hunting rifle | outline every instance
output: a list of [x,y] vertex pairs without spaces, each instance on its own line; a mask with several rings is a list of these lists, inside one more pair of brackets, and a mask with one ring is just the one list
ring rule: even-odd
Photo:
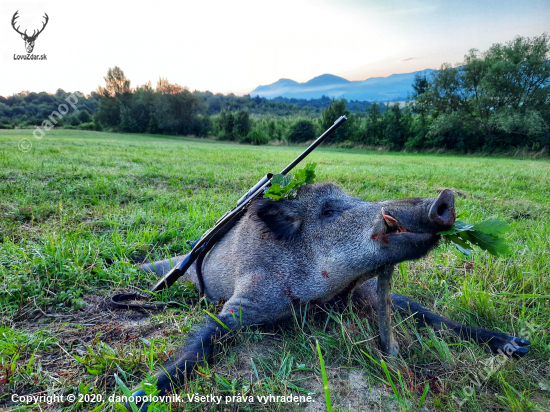
[[[122,303],[129,300],[141,300],[150,298],[156,293],[173,285],[176,280],[185,274],[192,264],[196,262],[196,270],[200,295],[204,295],[204,283],[202,275],[202,262],[208,251],[230,230],[254,199],[261,197],[271,185],[272,173],[268,173],[241,197],[234,208],[226,213],[216,221],[215,225],[204,233],[200,238],[194,242],[186,241],[193,249],[186,256],[158,281],[148,293],[127,293],[115,295],[111,299],[111,305],[116,308],[127,309],[159,309],[169,306],[179,306],[179,303],[173,302],[166,304],[151,304],[147,305],[127,303]],[[285,176],[301,161],[347,120],[347,116],[341,116],[319,137],[303,152],[279,173]]]

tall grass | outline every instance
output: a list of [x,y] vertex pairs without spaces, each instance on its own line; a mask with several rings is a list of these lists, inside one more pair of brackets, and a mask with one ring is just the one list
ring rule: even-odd
[[[88,391],[109,395],[119,387],[112,374],[127,373],[127,387],[136,385],[151,368],[156,369],[174,348],[181,346],[189,329],[204,317],[204,309],[215,316],[219,306],[204,302],[157,314],[144,325],[121,321],[120,341],[111,340],[110,324],[86,315],[98,296],[109,296],[117,290],[146,290],[154,281],[153,276],[137,271],[132,262],[140,258],[161,259],[186,252],[186,239],[196,239],[266,172],[280,170],[304,149],[299,147],[254,147],[203,139],[61,130],[51,131],[26,154],[16,148],[21,137],[33,139],[28,130],[1,130],[0,141],[0,382],[8,381],[6,389],[20,393],[79,391],[80,379],[87,378]],[[466,405],[469,411],[521,410],[534,405],[548,405],[544,385],[548,385],[550,349],[548,339],[550,280],[548,275],[550,242],[550,161],[375,152],[320,147],[307,160],[317,163],[318,180],[334,180],[352,195],[371,201],[412,196],[435,196],[443,187],[452,188],[456,194],[456,208],[464,220],[474,222],[494,216],[513,224],[509,239],[514,254],[504,259],[477,252],[468,258],[442,244],[422,261],[400,263],[394,275],[394,290],[412,297],[439,314],[467,324],[517,335],[533,324],[531,352],[524,360],[507,362],[500,378],[497,373],[487,380]],[[451,337],[448,333],[416,329],[410,319],[394,319],[394,332],[402,348],[400,358],[382,363],[378,350],[376,318],[364,307],[330,308],[320,312],[311,305],[296,314],[295,326],[262,330],[245,329],[218,346],[221,355],[189,382],[186,390],[204,394],[229,392],[255,394],[324,393],[318,379],[331,380],[330,405],[334,410],[347,408],[347,402],[373,402],[359,397],[378,389],[387,396],[379,405],[422,405],[447,411],[457,410],[452,395],[460,396],[465,386],[494,361],[491,355],[477,345]],[[177,284],[158,299],[181,301],[197,292],[183,284]],[[369,389],[349,390],[352,371]],[[302,410],[306,405],[266,405],[267,410]],[[325,368],[319,378],[316,339],[319,343]],[[62,364],[68,374],[61,375],[55,364]],[[216,374],[232,384],[226,388]]]

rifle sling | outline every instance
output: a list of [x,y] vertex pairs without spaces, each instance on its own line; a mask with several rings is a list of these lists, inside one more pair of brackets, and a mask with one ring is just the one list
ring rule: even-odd
[[[202,267],[205,258],[208,253],[235,225],[243,215],[247,208],[245,207],[222,227],[217,232],[202,248],[195,259],[196,272],[200,297],[204,296],[204,292],[205,288],[203,276]],[[145,310],[162,310],[168,307],[179,307],[185,304],[182,302],[169,302],[165,304],[161,303],[151,304],[126,303],[126,301],[133,300],[145,300],[150,299],[153,295],[140,292],[124,293],[113,296],[110,300],[110,304],[113,308],[118,309]]]
[[203,262],[207,254],[235,225],[242,217],[246,211],[248,207],[244,207],[240,212],[236,214],[221,228],[217,232],[209,242],[203,247],[199,253],[195,262],[198,285],[199,292],[201,297],[204,295],[205,288],[202,270]]

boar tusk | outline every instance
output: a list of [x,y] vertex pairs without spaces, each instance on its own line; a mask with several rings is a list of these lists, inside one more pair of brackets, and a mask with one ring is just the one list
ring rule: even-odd
[[399,226],[398,221],[394,218],[386,213],[385,209],[383,208],[382,207],[381,212],[383,217],[386,223],[392,228],[398,228]]

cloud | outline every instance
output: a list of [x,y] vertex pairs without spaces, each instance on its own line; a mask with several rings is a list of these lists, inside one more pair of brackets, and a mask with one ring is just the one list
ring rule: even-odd
[[419,59],[414,57],[408,57],[410,58],[402,59],[401,62],[402,62],[411,61],[409,60]]

